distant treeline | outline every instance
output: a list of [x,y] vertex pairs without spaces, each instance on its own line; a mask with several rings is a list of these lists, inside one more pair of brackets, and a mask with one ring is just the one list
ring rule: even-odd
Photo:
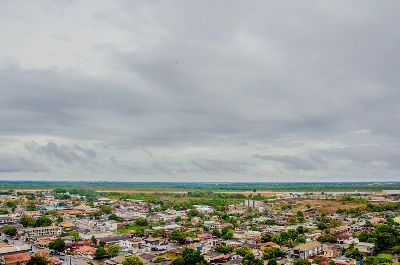
[[121,189],[125,190],[130,189],[156,189],[163,190],[167,189],[188,190],[203,190],[226,191],[250,191],[254,190],[261,191],[265,190],[276,191],[362,191],[360,190],[368,191],[387,190],[400,189],[400,182],[290,182],[284,183],[280,182],[250,183],[211,183],[171,182],[104,182],[100,181],[98,182],[90,181],[86,182],[72,181],[0,181],[0,189],[44,189],[69,188],[97,190],[116,190]]

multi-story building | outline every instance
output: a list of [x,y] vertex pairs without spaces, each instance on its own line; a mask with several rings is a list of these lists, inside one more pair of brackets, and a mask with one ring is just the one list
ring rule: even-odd
[[61,227],[53,226],[49,226],[47,227],[43,227],[27,228],[23,230],[22,229],[22,234],[28,237],[32,238],[45,236],[60,235],[62,231]]
[[7,225],[14,224],[16,223],[16,219],[14,217],[8,216],[0,216],[0,226],[3,225]]

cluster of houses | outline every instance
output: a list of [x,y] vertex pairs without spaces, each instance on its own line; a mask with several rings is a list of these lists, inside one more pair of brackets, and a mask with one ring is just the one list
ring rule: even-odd
[[[329,235],[335,238],[334,242],[318,240],[327,233],[319,227],[320,209],[311,205],[298,204],[296,200],[306,195],[293,193],[281,198],[262,200],[245,199],[242,203],[229,205],[221,217],[221,212],[208,205],[195,205],[191,208],[171,209],[160,210],[159,205],[144,201],[131,199],[121,200],[106,198],[98,198],[94,201],[89,201],[83,196],[66,193],[61,197],[50,191],[34,192],[39,199],[35,199],[36,210],[27,209],[27,200],[24,195],[10,194],[0,195],[0,204],[4,209],[8,209],[7,202],[13,201],[17,205],[0,216],[0,227],[3,232],[5,227],[15,227],[17,232],[13,234],[2,232],[0,247],[0,264],[9,265],[25,265],[33,254],[42,251],[54,264],[106,264],[113,265],[122,264],[125,258],[133,255],[138,257],[146,264],[170,264],[173,259],[181,255],[186,248],[198,249],[208,263],[215,264],[241,264],[244,258],[233,250],[243,247],[250,250],[256,258],[262,259],[267,248],[278,248],[282,254],[276,257],[279,264],[294,264],[297,259],[307,260],[311,263],[344,265],[358,264],[356,259],[345,256],[342,251],[351,245],[364,255],[372,255],[375,250],[375,244],[361,241],[356,236],[359,232],[371,230],[371,223],[383,223],[387,221],[382,213],[364,213],[356,217],[352,216],[347,213],[328,212],[325,217],[337,224],[329,228]],[[22,216],[29,216],[35,219],[44,216],[52,221],[50,225],[33,227],[21,225]],[[302,240],[281,244],[274,239],[274,235],[280,235],[292,231],[297,231]],[[107,249],[111,245],[117,246],[118,252],[113,255],[104,255],[99,257],[99,248]],[[63,251],[55,251],[49,246],[58,238],[64,242]],[[386,200],[394,200],[387,194],[373,194],[374,197],[380,196]],[[219,252],[218,246],[224,246],[228,251]],[[231,231],[229,235],[223,235],[224,228]],[[398,216],[399,212],[394,211],[389,214]],[[136,220],[146,221],[143,225]],[[317,194],[315,200],[321,199]]]

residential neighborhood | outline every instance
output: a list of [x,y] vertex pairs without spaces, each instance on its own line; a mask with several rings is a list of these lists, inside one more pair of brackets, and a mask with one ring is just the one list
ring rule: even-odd
[[397,264],[400,254],[400,199],[398,191],[368,192],[283,192],[265,195],[255,192],[249,193],[220,193],[208,191],[198,191],[183,193],[99,193],[86,191],[54,189],[38,191],[24,191],[4,190],[0,196],[0,224],[1,230],[0,265],[50,264],[105,264],[112,265],[125,264],[270,264],[294,265],[309,264],[329,265],[374,264]]

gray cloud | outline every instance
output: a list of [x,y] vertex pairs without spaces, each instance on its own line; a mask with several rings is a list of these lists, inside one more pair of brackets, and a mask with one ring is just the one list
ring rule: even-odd
[[327,164],[323,161],[315,157],[313,159],[308,157],[309,158],[302,158],[297,156],[291,155],[264,155],[256,154],[254,157],[269,161],[273,161],[282,163],[285,166],[289,169],[300,170],[315,170],[320,167],[323,165],[321,164]]
[[0,156],[0,173],[16,173],[27,172],[42,173],[48,171],[46,167],[43,165],[37,162],[29,160],[23,157],[17,157],[10,155],[4,155]]
[[59,145],[51,141],[46,144],[42,145],[35,143],[31,143],[26,145],[27,150],[32,151],[45,156],[49,159],[61,161],[68,164],[77,163],[87,163],[91,159],[96,157],[96,152],[91,149],[81,147],[75,144],[75,145],[71,147],[66,145]]
[[[338,180],[397,179],[400,172],[397,162],[399,156],[400,114],[397,66],[400,54],[400,35],[397,30],[400,18],[397,13],[400,4],[396,1],[349,1],[319,2],[259,1],[249,4],[239,1],[160,2],[98,1],[85,3],[70,1],[34,3],[28,4],[17,1],[0,2],[0,31],[3,40],[0,45],[0,151],[17,157],[30,157],[48,169],[47,174],[29,174],[30,178],[53,179],[57,177],[77,179],[83,174],[95,179],[135,180],[219,180],[223,181],[322,180],[333,177]],[[39,172],[33,167],[10,161],[10,168]],[[0,178],[8,178],[6,170]]]

